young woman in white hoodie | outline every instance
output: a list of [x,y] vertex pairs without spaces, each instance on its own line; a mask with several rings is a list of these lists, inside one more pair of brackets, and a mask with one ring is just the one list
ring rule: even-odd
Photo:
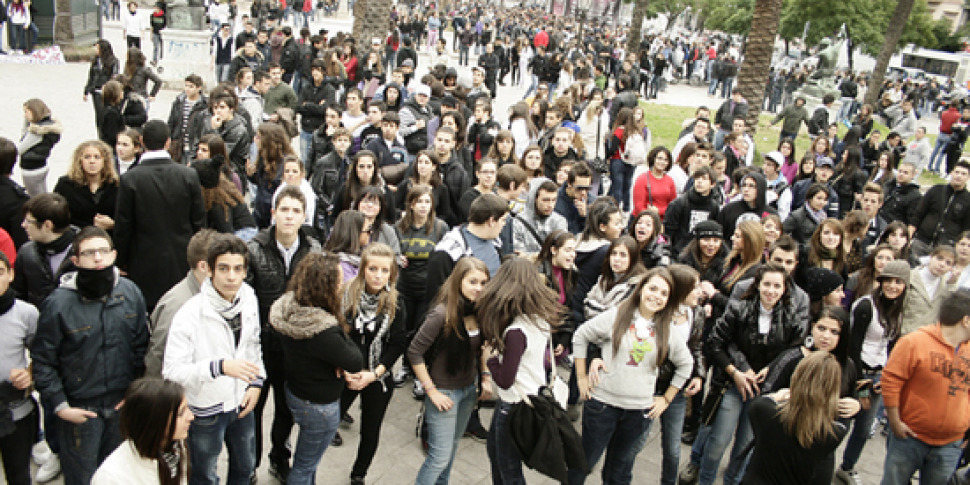
[[[585,400],[582,437],[587,464],[593,467],[605,450],[606,458],[603,468],[603,483],[631,484],[633,464],[646,439],[646,434],[652,421],[660,417],[691,375],[693,360],[682,333],[672,331],[671,322],[680,304],[669,299],[674,286],[672,276],[665,268],[654,268],[646,273],[632,295],[615,308],[603,313],[579,327],[573,337],[573,353],[580,392]],[[605,367],[597,382],[591,383],[586,374],[587,346],[592,343],[600,345]],[[674,375],[666,391],[654,392],[661,364],[668,359],[674,364]],[[573,468],[569,473],[569,485],[585,483],[586,473]]]

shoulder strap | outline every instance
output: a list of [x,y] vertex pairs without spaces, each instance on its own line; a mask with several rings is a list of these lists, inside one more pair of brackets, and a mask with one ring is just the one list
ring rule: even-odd
[[524,219],[509,211],[510,216],[512,217],[524,226],[530,233],[535,239],[540,246],[544,243],[544,239],[540,237],[536,229],[529,223]]

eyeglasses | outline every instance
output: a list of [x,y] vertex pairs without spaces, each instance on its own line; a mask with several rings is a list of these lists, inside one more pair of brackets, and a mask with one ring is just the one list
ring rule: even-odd
[[79,254],[82,257],[88,258],[92,258],[98,255],[103,256],[107,256],[114,250],[109,247],[102,247],[100,248],[93,248],[80,251]]
[[359,205],[380,205],[380,201],[377,199],[369,198],[371,199],[364,199],[359,202]]
[[591,186],[587,185],[577,185],[573,187],[575,189],[573,190],[585,191],[589,191],[591,188]]

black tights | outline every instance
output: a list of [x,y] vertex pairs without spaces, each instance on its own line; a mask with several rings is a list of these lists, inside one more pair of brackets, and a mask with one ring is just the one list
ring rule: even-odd
[[351,471],[351,477],[364,477],[373,461],[379,442],[381,426],[394,389],[393,383],[383,383],[378,379],[360,391],[355,391],[345,388],[341,397],[341,414],[346,413],[359,394],[361,398],[360,439],[357,456]]

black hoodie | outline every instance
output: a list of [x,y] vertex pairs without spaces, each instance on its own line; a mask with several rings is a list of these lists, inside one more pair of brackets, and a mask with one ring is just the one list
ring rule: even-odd
[[771,214],[777,214],[777,212],[766,203],[766,182],[763,176],[758,173],[752,173],[742,178],[740,186],[743,186],[745,180],[750,178],[756,181],[758,193],[753,207],[743,200],[738,200],[725,205],[718,215],[717,220],[722,226],[725,240],[730,246],[731,239],[738,224],[750,220],[759,222],[764,215]]
[[668,238],[674,255],[679,253],[693,240],[692,231],[697,223],[707,220],[716,220],[720,207],[710,192],[706,195],[699,194],[692,186],[688,191],[670,203],[665,214],[664,223],[665,234]]

